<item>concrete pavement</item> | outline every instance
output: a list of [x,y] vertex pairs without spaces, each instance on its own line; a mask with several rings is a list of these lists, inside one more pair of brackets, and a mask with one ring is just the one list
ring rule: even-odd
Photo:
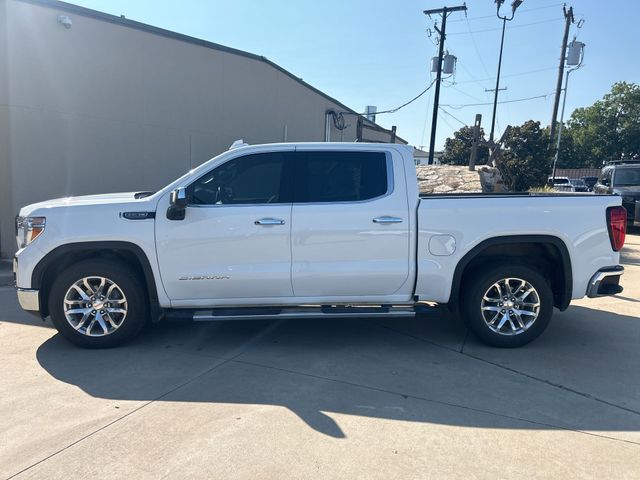
[[518,350],[501,350],[485,347],[469,335],[458,320],[442,314],[411,320],[252,321],[203,324],[167,324],[153,327],[132,345],[110,351],[86,351],[69,346],[50,326],[18,310],[13,289],[0,287],[0,376],[3,386],[0,402],[0,478],[85,478],[91,476],[114,478],[466,478],[639,478],[640,466],[640,235],[629,235],[623,257],[627,269],[621,297],[577,301],[567,312],[556,313],[548,330],[538,341]]

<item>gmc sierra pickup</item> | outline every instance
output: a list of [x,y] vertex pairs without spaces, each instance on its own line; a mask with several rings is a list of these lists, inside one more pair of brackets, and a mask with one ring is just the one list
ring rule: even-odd
[[419,195],[412,148],[395,144],[302,143],[298,144],[239,145],[201,165],[159,191],[71,197],[42,202],[22,208],[16,220],[18,249],[14,262],[18,297],[22,308],[50,318],[61,335],[82,347],[111,347],[132,339],[146,323],[170,316],[200,320],[360,316],[365,318],[413,316],[431,303],[446,304],[461,315],[472,331],[486,343],[499,347],[522,346],[540,335],[549,323],[554,307],[565,310],[572,299],[615,294],[621,291],[619,256],[626,234],[626,215],[619,196],[568,194],[542,195]]

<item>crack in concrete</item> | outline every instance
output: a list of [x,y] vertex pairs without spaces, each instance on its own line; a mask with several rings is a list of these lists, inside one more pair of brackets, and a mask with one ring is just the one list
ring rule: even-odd
[[523,372],[513,368],[502,365],[498,363],[487,360],[481,357],[464,352],[464,349],[469,333],[468,329],[461,349],[459,350],[436,343],[415,335],[410,334],[392,328],[385,325],[377,324],[380,328],[385,328],[398,334],[453,352],[457,353],[464,356],[510,372],[547,385],[556,388],[569,392],[587,399],[601,403],[611,407],[619,409],[632,414],[640,416],[640,411],[629,408],[600,398],[588,393],[580,391],[564,385]]
[[499,413],[491,411],[443,401],[415,395],[402,393],[381,388],[333,378],[326,377],[319,375],[287,369],[246,361],[233,359],[232,362],[275,370],[287,373],[309,377],[379,392],[417,400],[470,411],[535,425],[582,434],[619,442],[640,446],[640,442],[632,441],[595,433],[547,423]]

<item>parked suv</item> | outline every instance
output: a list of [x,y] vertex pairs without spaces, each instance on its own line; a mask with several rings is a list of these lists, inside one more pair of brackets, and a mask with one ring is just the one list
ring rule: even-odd
[[621,160],[612,162],[604,166],[599,176],[598,181],[594,187],[594,192],[598,194],[616,194],[622,196],[622,205],[626,208],[628,223],[633,224],[635,215],[636,201],[640,199],[640,160]]

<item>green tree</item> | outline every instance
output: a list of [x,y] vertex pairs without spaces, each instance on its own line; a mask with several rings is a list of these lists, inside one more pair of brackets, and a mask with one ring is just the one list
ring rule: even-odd
[[[464,126],[455,132],[453,138],[446,138],[443,156],[443,163],[455,165],[468,165],[472,148],[474,127],[468,126]],[[489,154],[487,146],[481,143],[478,149],[476,164],[486,164]],[[480,132],[480,140],[484,142],[484,131],[481,127]]]
[[546,184],[552,165],[552,159],[548,149],[549,136],[547,130],[540,127],[540,122],[530,120],[519,126],[511,127],[509,134],[505,138],[500,161],[505,172],[504,179],[505,184],[510,191],[526,191],[533,187],[540,187]]
[[562,135],[559,159],[559,166],[566,168],[597,167],[601,165],[603,161],[640,156],[640,86],[634,83],[620,82],[614,84],[610,92],[590,106],[576,109],[572,114]]

